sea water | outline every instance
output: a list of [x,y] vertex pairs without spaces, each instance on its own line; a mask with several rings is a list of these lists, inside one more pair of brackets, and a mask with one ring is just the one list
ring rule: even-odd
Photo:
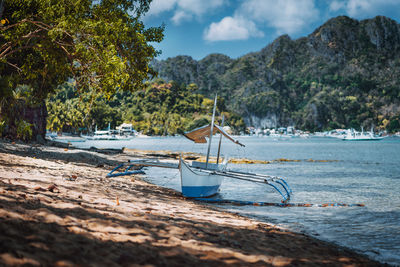
[[[278,176],[284,178],[293,190],[292,203],[303,203],[318,204],[331,203],[364,204],[366,207],[298,207],[244,206],[222,205],[225,209],[262,220],[287,229],[308,234],[323,240],[353,249],[379,261],[400,266],[400,138],[390,137],[380,141],[343,141],[338,139],[317,137],[307,138],[237,137],[247,147],[241,148],[225,139],[222,143],[222,154],[227,157],[255,159],[273,161],[269,164],[229,164],[230,169]],[[206,153],[207,146],[195,144],[181,137],[167,137],[165,138],[137,138],[127,141],[89,141],[73,144],[78,147],[117,148],[123,147],[146,150],[188,151]],[[271,202],[280,202],[280,195],[270,187],[262,185],[226,178],[221,187],[221,193],[215,198],[226,199]],[[147,181],[180,191],[180,178],[177,170],[154,168],[147,168]],[[215,155],[219,138],[215,136],[211,154]],[[297,161],[275,161],[278,159],[285,159]]]

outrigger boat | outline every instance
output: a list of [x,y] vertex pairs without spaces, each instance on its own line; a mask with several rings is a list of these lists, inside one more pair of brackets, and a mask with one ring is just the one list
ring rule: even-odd
[[[214,123],[216,107],[217,95],[214,101],[213,113],[211,123],[212,124],[201,127],[186,133],[183,135],[196,143],[207,143],[206,137],[209,138],[208,148],[206,162],[192,161],[191,165],[180,156],[179,164],[163,163],[158,161],[142,160],[129,161],[130,165],[127,170],[129,170],[132,166],[172,168],[179,169],[180,173],[182,194],[187,197],[196,198],[201,198],[213,196],[219,192],[222,181],[226,178],[236,179],[258,183],[269,185],[275,189],[283,198],[282,202],[286,203],[290,199],[292,191],[286,181],[281,178],[274,176],[228,170],[226,158],[223,163],[219,163],[222,136],[236,144],[244,147],[244,145],[237,140],[235,140],[219,126]],[[210,163],[209,160],[212,137],[219,131],[220,137],[216,163]],[[121,173],[112,174],[118,167],[109,174],[109,177],[114,176],[125,175]],[[129,174],[133,172],[131,170]]]
[[385,137],[376,136],[373,131],[373,129],[371,126],[371,131],[369,132],[364,132],[363,127],[361,132],[358,132],[353,129],[347,131],[347,134],[343,136],[342,140],[345,141],[376,141],[381,140]]

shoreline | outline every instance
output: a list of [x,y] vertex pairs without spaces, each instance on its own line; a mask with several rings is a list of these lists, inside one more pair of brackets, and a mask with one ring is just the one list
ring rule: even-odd
[[182,265],[192,264],[218,266],[239,265],[284,266],[292,265],[379,266],[385,265],[346,248],[299,233],[288,231],[257,220],[231,213],[220,208],[204,204],[182,197],[179,192],[148,183],[135,176],[105,178],[106,174],[118,164],[132,158],[135,154],[106,154],[93,151],[53,147],[34,144],[15,144],[0,140],[0,230],[3,234],[0,238],[0,265],[21,265],[25,264],[53,266],[99,265],[122,266],[151,264],[155,266]]

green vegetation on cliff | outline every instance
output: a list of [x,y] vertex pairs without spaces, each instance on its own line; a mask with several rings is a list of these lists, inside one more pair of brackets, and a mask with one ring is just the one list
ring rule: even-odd
[[153,61],[153,66],[161,78],[189,84],[194,83],[198,85],[197,92],[209,97],[218,92],[226,101],[227,107],[237,112],[244,117],[246,124],[258,127],[272,127],[293,125],[306,130],[318,130],[349,127],[378,127],[382,130],[395,131],[400,129],[400,26],[396,21],[381,16],[361,21],[342,16],[330,20],[306,37],[293,40],[286,35],[280,37],[259,52],[251,53],[237,59],[218,54],[212,54],[199,61],[186,56],[180,56],[161,61]]

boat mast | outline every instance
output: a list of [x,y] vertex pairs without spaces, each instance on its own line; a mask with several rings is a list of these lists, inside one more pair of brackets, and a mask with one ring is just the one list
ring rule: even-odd
[[207,153],[206,162],[206,169],[208,168],[209,156],[211,147],[211,143],[213,134],[214,123],[215,115],[217,100],[217,93],[215,96],[213,111],[211,123],[211,126],[209,140],[209,144]]
[[[216,163],[219,164],[220,151],[222,139],[222,134],[221,132],[220,136],[218,148],[217,159]],[[223,114],[221,125],[222,128],[224,124],[224,116]]]

